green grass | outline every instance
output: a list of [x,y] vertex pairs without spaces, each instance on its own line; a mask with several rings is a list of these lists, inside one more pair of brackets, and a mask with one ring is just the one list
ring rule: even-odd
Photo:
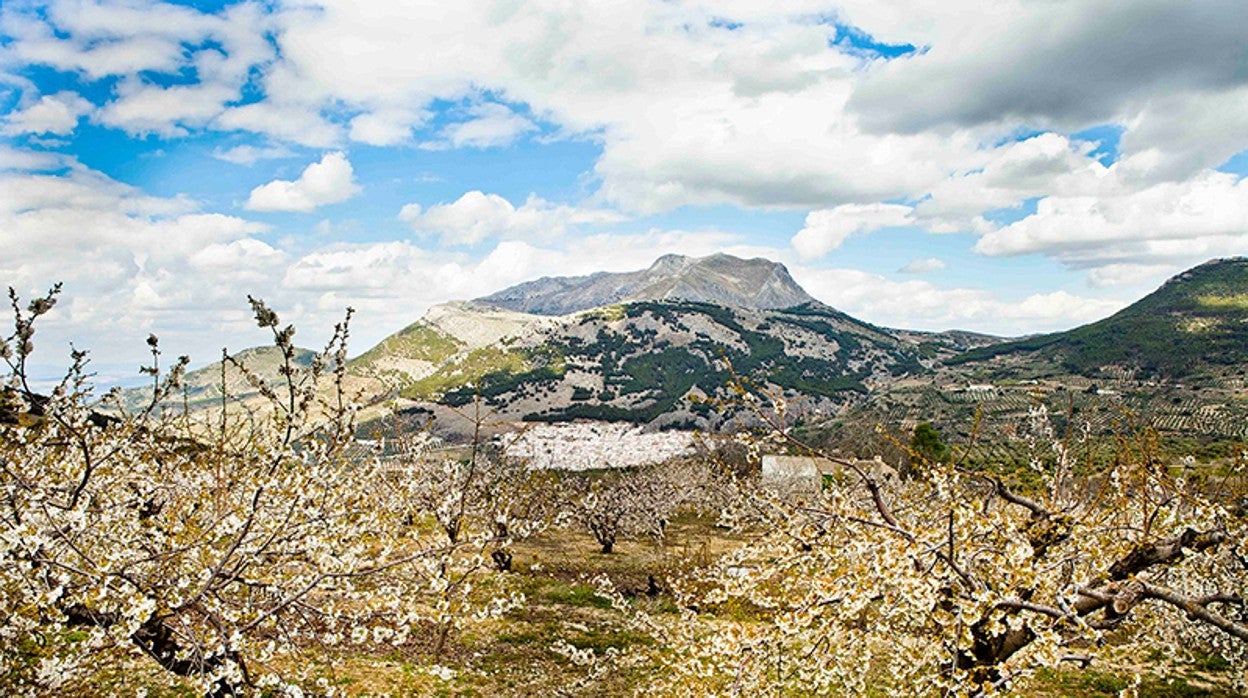
[[[1134,678],[1124,673],[1091,669],[1066,669],[1058,670],[1044,669],[1016,688],[1012,695],[1042,698],[1115,698],[1135,684]],[[1230,698],[1240,695],[1226,688],[1204,685],[1199,679],[1182,676],[1162,676],[1146,672],[1141,678],[1138,690],[1139,698]]]
[[428,361],[432,363],[440,363],[449,359],[463,348],[462,342],[422,321],[418,321],[383,340],[365,353],[349,362],[352,367],[368,368],[387,357],[397,357],[405,359]]
[[610,600],[597,594],[593,587],[586,584],[577,584],[571,585],[564,583],[557,583],[543,592],[543,598],[546,602],[564,605],[605,609],[610,609],[612,605]]
[[1217,295],[1211,294],[1197,296],[1195,300],[1200,305],[1206,307],[1220,310],[1225,309],[1248,311],[1248,293],[1238,293],[1236,294]]
[[431,399],[439,397],[448,391],[461,387],[469,383],[475,383],[488,374],[514,374],[526,372],[531,368],[527,354],[518,350],[485,347],[471,352],[450,362],[439,371],[404,388],[401,394],[405,397],[413,399]]

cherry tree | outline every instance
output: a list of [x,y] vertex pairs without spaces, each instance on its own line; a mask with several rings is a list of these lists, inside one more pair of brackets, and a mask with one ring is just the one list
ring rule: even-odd
[[[1119,439],[1116,460],[1101,473],[1075,477],[1084,436],[1059,437],[1046,427],[1047,415],[1034,413],[1032,477],[1016,481],[962,468],[956,459],[923,463],[916,478],[886,482],[858,462],[833,459],[849,474],[811,501],[778,498],[745,483],[723,520],[761,534],[708,567],[668,582],[684,612],[678,619],[647,613],[603,583],[602,590],[664,649],[655,688],[731,695],[816,694],[987,695],[1002,692],[1040,667],[1087,666],[1103,657],[1139,655],[1151,650],[1178,657],[1197,649],[1218,653],[1231,663],[1243,688],[1248,657],[1248,520],[1237,507],[1248,472],[1248,454],[1242,454],[1228,475],[1212,481],[1183,477],[1156,455],[1155,434],[1145,428],[1131,431]],[[802,452],[815,453],[794,438],[776,409],[758,411],[773,426],[767,441]]]
[[16,329],[0,346],[9,369],[0,422],[0,689],[11,694],[67,692],[109,666],[123,666],[138,649],[164,670],[197,682],[210,695],[223,696],[288,685],[299,665],[288,660],[309,648],[359,644],[402,645],[429,623],[445,623],[444,614],[497,613],[514,601],[502,595],[474,609],[445,606],[447,569],[457,566],[467,537],[432,536],[405,516],[417,481],[353,444],[355,407],[343,391],[349,322],[338,324],[331,340],[306,369],[295,365],[294,327],[282,326],[276,313],[259,300],[250,301],[259,327],[269,330],[282,359],[281,380],[271,383],[240,366],[261,397],[252,404],[224,399],[216,411],[180,414],[172,408],[187,361],[184,357],[162,374],[157,340],[151,337],[153,392],[149,406],[135,413],[124,412],[114,394],[102,404],[92,396],[85,352],[74,351],[69,371],[47,396],[38,395],[26,378],[36,319],[53,308],[59,288],[23,308],[10,290]]

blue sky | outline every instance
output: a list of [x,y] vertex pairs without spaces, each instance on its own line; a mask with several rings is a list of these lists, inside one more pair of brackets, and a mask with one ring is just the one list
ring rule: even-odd
[[[922,329],[962,328],[1007,335],[1063,329],[1108,315],[1187,266],[1248,249],[1248,75],[1243,70],[1248,7],[1236,0],[1142,1],[1107,8],[1092,1],[974,5],[796,1],[773,7],[754,2],[480,3],[468,7],[360,2],[154,3],[143,0],[7,1],[0,13],[0,277],[25,296],[63,280],[65,297],[40,334],[43,365],[57,366],[71,342],[91,350],[103,380],[124,380],[144,357],[147,332],[204,364],[225,345],[239,349],[264,340],[249,324],[245,295],[263,296],[299,327],[305,344],[321,340],[347,304],[358,308],[354,346],[359,352],[444,301],[479,296],[537,276],[640,269],[662,254],[727,252],[780,260],[819,299],[876,324]],[[1149,47],[1177,40],[1190,50],[1160,54]]]

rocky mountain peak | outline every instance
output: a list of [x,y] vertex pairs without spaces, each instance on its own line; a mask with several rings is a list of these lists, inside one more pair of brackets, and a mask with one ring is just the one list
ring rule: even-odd
[[676,254],[667,254],[658,258],[646,271],[658,274],[668,274],[677,273],[690,265],[696,259],[687,256]]
[[522,312],[547,315],[563,315],[612,304],[648,300],[681,300],[755,309],[774,309],[791,307],[814,301],[793,279],[782,264],[761,258],[745,259],[719,253],[699,258],[673,254],[661,256],[648,269],[622,273],[601,273],[578,277],[547,277],[515,286],[474,301],[480,304]]

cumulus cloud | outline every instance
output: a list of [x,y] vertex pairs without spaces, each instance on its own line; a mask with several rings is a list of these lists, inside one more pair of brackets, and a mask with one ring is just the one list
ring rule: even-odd
[[829,209],[814,211],[807,215],[804,226],[792,239],[793,248],[805,259],[820,257],[841,246],[848,237],[854,234],[869,232],[882,228],[907,225],[913,223],[910,206],[878,203],[874,204],[848,204]]
[[1125,286],[1156,285],[1174,274],[1176,270],[1173,265],[1165,264],[1148,264],[1119,263],[1106,265],[1089,270],[1088,281],[1091,286],[1100,288],[1104,287]]
[[934,232],[953,232],[982,228],[981,214],[990,210],[1016,207],[1027,199],[1048,195],[1094,195],[1100,192],[1116,192],[1122,189],[1121,178],[1090,155],[1092,144],[1072,141],[1061,134],[1045,133],[1020,141],[1007,143],[985,152],[983,161],[971,170],[953,173],[933,187],[925,198],[915,206],[914,216],[925,229]]
[[[225,109],[227,103],[238,99],[253,70],[275,57],[265,33],[271,29],[273,16],[255,3],[237,3],[212,14],[168,3],[77,2],[70,0],[56,0],[36,5],[13,3],[0,11],[3,33],[11,40],[6,47],[6,59],[28,64],[43,65],[96,80],[113,76],[121,77],[114,96],[99,107],[99,122],[137,134],[155,133],[166,137],[184,135],[188,127],[201,127]],[[197,77],[195,83],[163,87],[146,80],[152,73],[182,77],[189,72]]]
[[94,107],[91,103],[76,93],[67,91],[63,91],[52,95],[43,95],[35,102],[6,116],[3,132],[7,135],[34,134],[44,134],[67,135],[75,130],[81,117],[91,112]]
[[[1237,0],[1199,0],[1180,4],[1154,0],[1105,7],[1091,0],[1062,3],[1002,3],[975,11],[844,0],[836,17],[882,40],[924,47],[904,59],[866,61],[831,44],[839,29],[820,17],[819,3],[756,8],[740,4],[715,9],[683,4],[608,6],[529,3],[503,10],[465,6],[449,14],[418,5],[391,9],[382,23],[368,7],[345,0],[327,0],[314,11],[240,3],[214,14],[162,4],[141,12],[128,5],[58,2],[45,13],[5,10],[13,59],[96,76],[122,75],[124,88],[100,110],[103,122],[136,132],[172,135],[191,127],[242,130],[312,147],[341,147],[344,138],[382,147],[411,141],[437,101],[472,105],[422,141],[427,148],[485,148],[507,145],[536,130],[535,118],[568,134],[591,134],[603,147],[595,167],[602,199],[625,209],[652,213],[694,203],[817,209],[931,195],[931,230],[966,227],[975,215],[967,198],[999,148],[982,145],[1017,126],[1124,124],[1123,155],[1152,177],[1181,178],[1243,149],[1239,122],[1248,123],[1240,49],[1248,12]],[[143,71],[174,74],[193,68],[202,84],[159,88],[136,77]],[[264,99],[239,105],[240,89],[254,74]],[[993,188],[997,199],[1008,199],[1030,185]],[[1077,151],[1065,166],[1085,169]],[[734,31],[724,30],[721,15],[735,19]]]
[[244,131],[263,135],[278,140],[315,148],[335,146],[342,140],[343,128],[326,120],[316,106],[301,103],[255,102],[249,104],[226,108],[213,122],[213,127],[227,131]]
[[273,269],[279,268],[289,259],[287,254],[258,239],[245,237],[226,243],[214,243],[202,248],[190,256],[189,263],[192,268],[214,275],[218,278],[231,280],[232,285],[263,282]]
[[201,209],[197,203],[184,197],[154,197],[67,158],[25,158],[25,167],[0,172],[0,276],[25,296],[44,291],[56,281],[64,282],[66,298],[41,329],[38,345],[39,362],[55,362],[72,339],[106,366],[119,361],[129,366],[143,358],[142,337],[158,329],[171,354],[194,350],[198,357],[210,358],[218,341],[216,318],[233,307],[243,312],[246,292],[276,297],[284,255],[257,238],[269,232],[265,224]]
[[355,116],[350,123],[349,136],[351,140],[377,146],[388,146],[407,142],[411,137],[413,128],[422,124],[431,116],[428,110],[404,108],[383,108]]
[[470,190],[452,203],[437,204],[425,209],[417,204],[408,204],[399,212],[399,218],[418,232],[439,234],[444,242],[457,245],[471,245],[491,237],[520,237],[546,240],[562,236],[571,226],[600,225],[623,221],[624,217],[615,212],[597,209],[584,209],[561,204],[556,205],[532,195],[518,208],[499,195]]
[[504,105],[495,103],[485,103],[472,106],[468,111],[470,118],[464,121],[451,124],[442,129],[439,139],[425,143],[423,147],[433,149],[469,147],[474,148],[486,148],[506,146],[514,142],[523,134],[539,130],[535,123]]
[[350,199],[361,191],[361,187],[355,182],[351,164],[343,152],[333,152],[325,155],[319,162],[309,165],[296,181],[276,180],[252,189],[245,207],[251,210],[268,211],[310,212],[321,206],[337,203]]
[[203,126],[224,110],[224,103],[234,96],[236,89],[226,85],[213,84],[186,86],[161,87],[124,81],[118,88],[119,97],[101,108],[96,117],[99,123],[121,129],[133,135],[154,133],[166,138],[185,136],[190,128]]
[[[1195,0],[1178,4],[1164,0],[1140,0],[1128,3],[1071,2],[1058,7],[1049,4],[1005,3],[961,11],[942,5],[939,13],[919,10],[933,24],[919,40],[931,49],[901,60],[875,66],[849,105],[877,128],[916,131],[944,124],[971,126],[1008,120],[1079,127],[1114,120],[1146,103],[1154,95],[1196,88],[1215,91],[1248,83],[1242,67],[1243,35],[1248,29],[1248,7],[1236,0]],[[859,8],[851,5],[848,16],[855,17]]]
[[1116,263],[1201,258],[1242,251],[1248,244],[1248,180],[1226,173],[1208,171],[1188,181],[1160,183],[1138,191],[1127,190],[1116,194],[1051,196],[1038,201],[1036,213],[983,235],[974,249],[991,257],[1041,253],[1074,265],[1093,266]]
[[34,172],[49,171],[66,165],[72,159],[57,153],[42,151],[37,151],[21,148],[16,148],[0,144],[0,172],[12,171],[25,172]]
[[898,270],[899,273],[910,274],[925,274],[934,273],[945,269],[947,266],[945,262],[938,258],[926,258],[912,260]]

